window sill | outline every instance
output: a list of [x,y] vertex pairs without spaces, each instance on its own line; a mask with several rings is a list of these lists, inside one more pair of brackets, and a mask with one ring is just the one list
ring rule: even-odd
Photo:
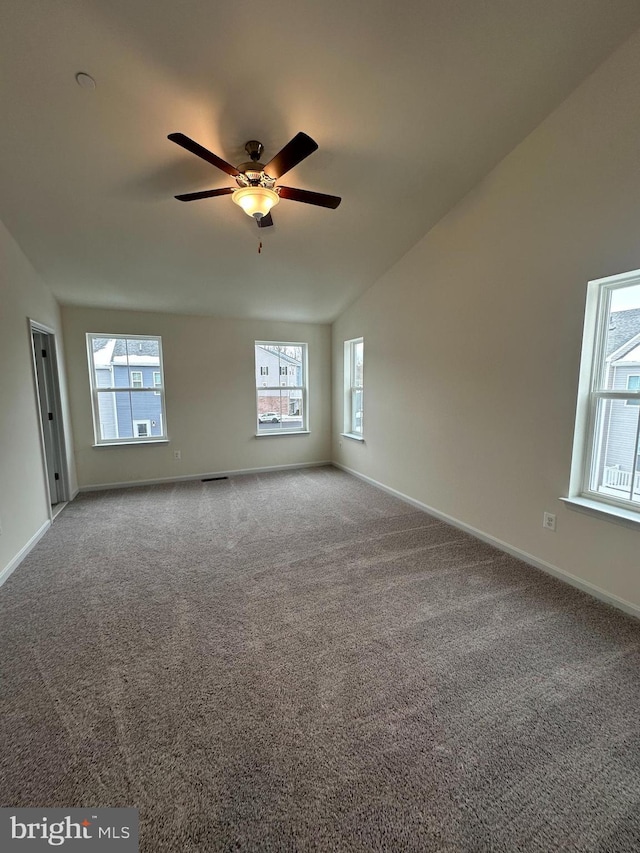
[[344,432],[340,434],[343,437],[348,438],[352,440],[360,442],[364,442],[365,440],[363,436],[358,434],[350,433],[344,433]]
[[130,446],[159,445],[157,444],[169,444],[169,438],[158,438],[156,439],[150,439],[144,440],[140,439],[136,440],[131,440],[127,439],[118,441],[104,442],[97,444],[92,444],[93,448],[97,449],[107,447]]
[[272,430],[254,434],[256,438],[266,438],[282,436],[301,435],[299,434],[306,435],[310,434],[310,430]]
[[636,529],[640,529],[640,511],[638,512],[580,496],[568,497],[559,498],[571,509]]

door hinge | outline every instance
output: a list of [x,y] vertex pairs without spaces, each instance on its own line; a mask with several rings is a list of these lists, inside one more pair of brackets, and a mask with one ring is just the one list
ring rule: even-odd
[[57,482],[60,478],[60,477],[59,473],[56,472],[54,475],[54,478]]
[[48,414],[48,419],[49,421],[53,421],[54,417],[54,414],[50,412]]

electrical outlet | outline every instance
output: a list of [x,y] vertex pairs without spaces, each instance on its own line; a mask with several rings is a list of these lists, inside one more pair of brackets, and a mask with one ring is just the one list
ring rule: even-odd
[[548,512],[544,512],[543,517],[543,527],[551,531],[556,531],[556,515]]
[[177,460],[181,460],[181,451],[179,450],[175,450],[174,453],[174,459]]

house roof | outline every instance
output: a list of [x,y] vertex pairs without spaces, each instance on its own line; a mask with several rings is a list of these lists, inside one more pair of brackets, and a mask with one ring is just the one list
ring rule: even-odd
[[[96,367],[106,367],[112,364],[125,364],[142,366],[159,364],[158,344],[155,340],[139,339],[134,340],[119,338],[93,338],[94,363]],[[129,352],[127,352],[127,344],[129,344]],[[130,348],[133,342],[134,350]]]
[[621,357],[615,360],[615,364],[619,366],[637,366],[640,362],[640,345],[636,344]]
[[620,311],[611,313],[607,337],[606,355],[612,361],[618,361],[634,344],[636,339],[640,333],[640,308]]

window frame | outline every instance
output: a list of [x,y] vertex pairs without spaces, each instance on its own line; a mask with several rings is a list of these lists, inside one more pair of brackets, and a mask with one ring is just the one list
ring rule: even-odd
[[[606,389],[605,384],[607,364],[606,346],[612,294],[616,290],[620,290],[640,285],[640,270],[629,272],[588,282],[578,392],[569,493],[565,501],[582,509],[614,517],[624,523],[640,524],[640,501],[633,501],[597,491],[592,486],[592,473],[600,451],[598,445],[598,408],[603,400],[624,401],[626,405],[640,406],[640,388],[636,391]],[[640,435],[640,416],[635,437],[637,451]]]
[[[94,447],[167,443],[169,439],[167,430],[162,336],[130,334],[88,332],[86,336],[87,358],[91,398],[92,417],[94,433]],[[158,365],[153,365],[153,386],[144,387],[144,376],[141,386],[133,386],[132,374],[143,371],[132,370],[128,363],[129,386],[96,386],[96,367],[94,358],[93,341],[96,339],[147,341],[155,341],[158,345]],[[134,394],[151,392],[160,397],[160,421],[161,431],[160,435],[149,435],[145,437],[135,436],[137,421],[144,421],[148,419],[131,417],[132,436],[103,439],[100,421],[99,394],[114,394],[119,392]],[[160,373],[161,384],[155,384],[155,373]]]
[[[279,436],[285,435],[306,434],[310,433],[309,404],[309,346],[307,342],[275,341],[255,340],[254,345],[254,373],[256,377],[255,396],[255,409],[256,437]],[[258,347],[302,347],[301,371],[302,385],[290,385],[285,382],[279,382],[282,376],[295,375],[293,371],[289,374],[288,369],[289,365],[285,365],[285,373],[282,373],[282,364],[278,364],[279,369],[277,373],[278,384],[257,384],[257,377],[259,372],[261,378],[268,375],[268,365],[266,374],[262,374],[262,369],[258,372],[257,367]],[[261,394],[271,391],[280,396],[283,388],[289,391],[300,391],[302,403],[302,418],[300,427],[288,428],[282,426],[286,417],[290,415],[284,415],[281,406],[279,428],[260,431],[260,420],[259,402]]]
[[[343,407],[344,417],[344,436],[364,442],[364,336],[355,338],[344,341],[344,403]],[[362,362],[361,381],[358,385],[356,379],[356,367],[355,362],[357,345],[362,345]],[[361,397],[361,417],[359,429],[355,422],[356,406],[356,397],[359,393]]]

